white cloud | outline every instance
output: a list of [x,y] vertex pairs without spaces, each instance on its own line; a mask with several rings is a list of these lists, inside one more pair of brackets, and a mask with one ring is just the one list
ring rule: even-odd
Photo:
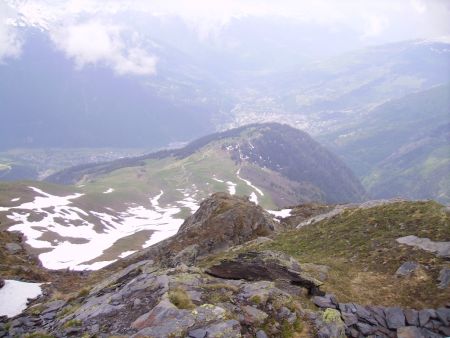
[[375,15],[371,15],[367,18],[367,22],[365,27],[364,30],[363,38],[368,38],[380,36],[388,27],[389,25],[389,20],[385,17]]
[[156,57],[149,54],[143,49],[135,46],[130,47],[125,44],[123,36],[126,32],[124,28],[114,25],[104,24],[100,22],[90,21],[61,28],[51,31],[51,36],[53,41],[59,49],[63,51],[66,55],[74,60],[79,69],[88,64],[103,64],[111,67],[119,75],[131,74],[138,75],[152,75],[156,73]]
[[22,48],[22,42],[16,31],[16,28],[8,24],[8,23],[15,14],[10,7],[0,1],[0,62],[4,62],[8,58],[15,58],[20,56]]

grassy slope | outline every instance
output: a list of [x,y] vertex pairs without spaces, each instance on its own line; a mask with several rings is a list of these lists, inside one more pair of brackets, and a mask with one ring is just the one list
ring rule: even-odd
[[[429,238],[436,241],[450,241],[450,215],[444,211],[442,206],[434,202],[399,202],[393,204],[367,209],[349,210],[338,216],[301,229],[285,232],[276,237],[274,242],[259,248],[280,250],[292,255],[304,263],[324,264],[330,267],[329,277],[325,284],[325,290],[336,294],[340,301],[351,301],[366,304],[399,305],[418,308],[440,306],[450,299],[450,289],[442,290],[437,288],[437,278],[441,267],[450,265],[445,260],[425,251],[398,244],[395,239],[402,236],[413,235]],[[423,272],[412,278],[401,279],[394,276],[395,271],[403,263],[410,260],[417,261],[425,267]]]

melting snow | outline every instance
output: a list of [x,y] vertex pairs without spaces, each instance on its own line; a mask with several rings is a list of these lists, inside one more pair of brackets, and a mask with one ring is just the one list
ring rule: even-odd
[[291,216],[292,209],[283,209],[278,211],[272,210],[267,210],[268,212],[276,217],[285,218]]
[[256,194],[254,193],[256,192],[252,192],[250,196],[249,200],[255,203],[256,204],[258,204],[258,198]]
[[5,280],[5,284],[3,288],[0,289],[0,316],[4,315],[10,317],[16,316],[26,309],[28,297],[32,299],[37,297],[42,294],[41,283],[31,283],[23,282],[12,280]]
[[254,189],[254,190],[260,194],[260,196],[264,196],[264,194],[260,189],[253,185],[250,181],[245,179],[240,176],[240,169],[239,169],[236,174],[239,179],[243,181],[249,186]]
[[227,181],[226,183],[228,187],[228,191],[231,195],[235,195],[236,191],[236,185],[238,185],[230,181]]
[[[150,200],[150,207],[138,206],[129,207],[125,212],[115,212],[107,208],[111,213],[90,211],[88,212],[71,205],[72,201],[83,194],[76,194],[63,197],[50,195],[36,188],[31,188],[45,197],[37,196],[33,202],[28,202],[12,208],[0,208],[0,211],[11,211],[7,217],[19,223],[10,227],[9,231],[20,231],[25,235],[27,244],[35,248],[51,249],[39,255],[40,260],[45,267],[51,269],[61,269],[70,268],[76,270],[89,269],[93,270],[100,269],[116,260],[87,263],[99,257],[119,239],[144,230],[149,230],[153,231],[152,235],[143,246],[145,248],[175,234],[184,220],[174,216],[180,212],[182,207],[188,207],[193,213],[198,209],[198,205],[194,199],[184,194],[184,199],[177,202],[178,206],[160,207],[159,200],[164,192],[162,191]],[[40,237],[47,232],[54,232],[68,240],[48,242]],[[26,210],[32,210],[43,217],[38,221],[28,221],[30,213]],[[77,244],[71,242],[70,238],[87,240],[87,243]],[[104,228],[99,233],[95,230],[95,225],[102,224]],[[90,221],[93,217],[97,219],[94,225]],[[71,223],[76,220],[77,225]],[[51,211],[45,209],[51,207]],[[61,225],[61,218],[64,220]]]
[[131,250],[133,251],[128,251],[122,252],[119,256],[120,258],[124,258],[138,251],[134,250]]
[[20,198],[15,198],[11,199],[11,202],[16,202],[20,200]]

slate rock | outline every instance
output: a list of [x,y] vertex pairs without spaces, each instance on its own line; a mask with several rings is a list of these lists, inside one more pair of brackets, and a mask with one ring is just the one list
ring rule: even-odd
[[450,268],[444,268],[440,271],[438,279],[439,283],[438,288],[443,289],[447,288],[450,284]]
[[406,277],[410,276],[413,272],[417,270],[420,266],[417,262],[412,261],[408,261],[408,262],[403,263],[397,270],[395,273],[396,276],[401,277]]
[[267,250],[260,252],[248,252],[239,254],[236,258],[223,260],[205,271],[215,277],[230,279],[243,279],[253,281],[264,280],[268,280],[272,281],[280,279],[288,280],[293,284],[298,285],[307,289],[311,295],[325,295],[319,288],[322,283],[305,272],[301,271],[299,263],[289,256],[279,252]]
[[190,311],[176,308],[170,301],[164,299],[159,303],[149,312],[142,315],[134,321],[131,325],[132,328],[140,330],[136,336],[143,335],[162,337],[167,336],[171,334],[175,335],[191,327],[195,324],[194,318]]
[[357,304],[355,304],[356,312],[357,317],[362,321],[366,322],[373,325],[377,325],[378,323],[369,310],[362,306]]
[[432,309],[425,309],[419,311],[419,326],[421,327],[425,327],[425,326],[429,321],[431,318],[435,318],[437,317],[435,311]]
[[240,323],[236,320],[227,320],[229,321],[220,322],[209,326],[204,329],[207,331],[207,338],[236,338],[241,337],[241,328]]
[[341,316],[343,319],[346,326],[350,326],[355,325],[358,321],[358,319],[355,314],[350,313],[346,312],[341,312]]
[[188,337],[193,338],[205,338],[207,335],[207,331],[204,329],[197,329],[189,331],[188,336]]
[[440,308],[435,311],[438,319],[445,325],[443,326],[450,326],[450,309],[446,308]]
[[317,306],[320,308],[331,308],[336,309],[335,299],[333,299],[333,296],[328,294],[324,295],[326,296],[314,296],[312,300],[316,306]]
[[61,300],[56,300],[45,304],[46,308],[42,311],[42,314],[46,314],[50,312],[55,312],[62,308],[66,303],[65,301]]
[[268,338],[267,334],[264,332],[266,331],[260,330],[256,332],[256,338]]
[[404,312],[406,323],[411,326],[419,326],[419,312],[415,310],[411,309],[405,309]]
[[439,328],[439,332],[443,334],[446,337],[450,337],[450,326],[443,326]]
[[388,328],[391,329],[397,329],[401,327],[405,326],[405,316],[401,308],[395,307],[391,307],[385,309],[386,320]]
[[424,337],[420,328],[413,326],[404,326],[406,327],[401,327],[397,329],[397,337],[400,338],[422,338]]
[[369,324],[358,322],[356,325],[357,328],[360,333],[364,336],[368,336],[372,334],[376,331],[376,327]]

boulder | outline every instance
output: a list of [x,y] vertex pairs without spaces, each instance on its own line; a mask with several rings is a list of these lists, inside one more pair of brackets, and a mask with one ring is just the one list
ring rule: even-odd
[[284,254],[272,251],[264,251],[260,252],[248,252],[239,254],[236,258],[223,260],[219,263],[207,269],[206,272],[211,275],[216,277],[230,279],[243,279],[252,281],[263,280],[269,280],[273,281],[279,279],[287,280],[296,285],[307,288],[311,295],[325,295],[319,289],[322,283],[306,273],[301,271],[300,264],[291,257]]
[[320,296],[314,296],[312,300],[314,303],[314,304],[320,308],[331,308],[336,309],[337,305],[337,303],[336,299],[333,295],[327,294],[326,295],[322,297]]
[[401,308],[395,307],[390,307],[392,308],[387,308],[385,309],[386,321],[389,329],[397,329],[401,327],[405,326],[405,316]]
[[206,337],[211,338],[237,338],[242,337],[241,332],[241,328],[240,323],[236,320],[228,320],[222,322],[216,323],[203,328],[202,329],[206,331]]
[[417,262],[409,261],[404,263],[397,269],[397,270],[395,273],[396,276],[401,277],[408,277],[420,267],[420,266]]
[[435,311],[438,319],[445,325],[443,326],[450,326],[450,309],[446,308],[440,308]]
[[435,254],[439,257],[450,258],[450,242],[441,242],[433,241],[428,238],[420,238],[413,235],[397,238],[396,240],[398,243],[416,247],[426,251],[431,252]]
[[436,318],[436,314],[434,310],[432,309],[425,309],[419,311],[419,324],[421,327],[425,327],[425,326],[429,321],[432,318]]
[[241,307],[244,317],[244,322],[249,325],[258,326],[262,325],[264,321],[268,318],[268,314],[254,307],[246,305],[246,306]]
[[405,309],[404,312],[407,325],[414,326],[419,326],[419,315],[418,311],[410,309]]
[[5,284],[5,283],[4,279],[0,278],[0,290]]

